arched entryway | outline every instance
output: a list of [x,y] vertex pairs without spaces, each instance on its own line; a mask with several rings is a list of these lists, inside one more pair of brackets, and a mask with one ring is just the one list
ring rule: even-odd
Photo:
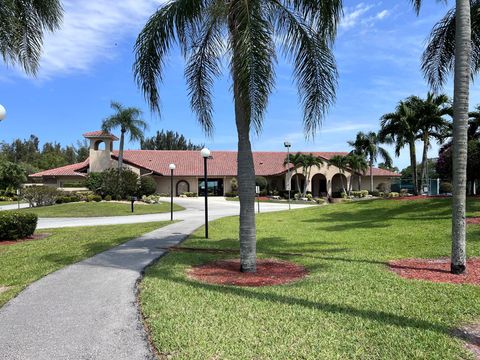
[[348,187],[347,177],[343,174],[338,173],[333,176],[332,181],[332,192],[341,192],[345,190],[346,191]]
[[176,196],[179,196],[186,192],[190,192],[190,184],[185,180],[181,180],[177,182],[176,187]]
[[326,177],[322,174],[317,174],[312,177],[311,183],[312,193],[313,197],[322,197],[327,195],[327,182]]
[[292,176],[291,183],[291,190],[293,193],[302,192],[303,192],[304,187],[305,183],[305,176],[302,174],[295,174]]

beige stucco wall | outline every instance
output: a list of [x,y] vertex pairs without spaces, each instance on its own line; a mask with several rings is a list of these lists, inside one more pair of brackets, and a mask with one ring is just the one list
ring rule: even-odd
[[[198,192],[198,181],[196,177],[192,177],[174,176],[173,179],[173,184],[174,196],[177,196],[176,191],[178,181],[186,181],[189,185],[189,192]],[[171,180],[169,176],[154,176],[154,178],[157,183],[157,193],[171,194],[170,193]],[[182,194],[177,194],[180,195]]]
[[[377,190],[378,185],[381,183],[385,183],[386,185],[386,190],[390,192],[390,188],[392,181],[392,177],[384,176],[374,176],[374,190]],[[362,176],[361,181],[361,190],[369,190],[370,192],[370,176]],[[356,186],[356,184],[357,180],[354,180],[354,186]]]

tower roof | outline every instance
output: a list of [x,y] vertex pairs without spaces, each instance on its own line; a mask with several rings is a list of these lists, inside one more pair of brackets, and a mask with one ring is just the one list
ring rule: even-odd
[[104,139],[119,140],[116,136],[110,133],[102,131],[103,130],[97,130],[99,131],[88,132],[83,134],[84,137],[89,139],[94,138]]

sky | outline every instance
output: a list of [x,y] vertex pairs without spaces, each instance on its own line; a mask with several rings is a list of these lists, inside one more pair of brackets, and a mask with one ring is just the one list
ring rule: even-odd
[[[193,142],[203,144],[214,150],[235,150],[237,144],[230,79],[227,72],[215,83],[214,102],[214,117],[215,129],[213,137],[206,137],[191,111],[184,76],[184,60],[175,48],[169,56],[161,91],[161,114],[152,114],[133,78],[132,65],[134,60],[133,47],[136,38],[149,16],[166,0],[64,0],[65,15],[61,30],[46,36],[40,71],[36,78],[27,77],[19,69],[0,63],[0,102],[7,110],[7,117],[0,125],[0,142],[37,135],[42,142],[57,141],[64,145],[75,144],[85,132],[100,129],[102,120],[111,114],[110,104],[112,100],[144,110],[143,117],[150,125],[146,135],[152,135],[158,130],[173,130],[183,134]],[[383,114],[393,111],[399,100],[411,95],[426,96],[428,87],[420,71],[420,58],[429,33],[433,26],[453,5],[434,1],[426,1],[418,18],[408,0],[396,1],[357,1],[345,0],[344,13],[334,48],[339,74],[336,102],[326,115],[322,126],[312,139],[306,139],[303,132],[302,115],[290,63],[280,55],[276,69],[276,86],[270,98],[262,132],[258,135],[251,133],[254,150],[284,151],[283,143],[286,139],[292,143],[291,151],[350,151],[347,141],[353,139],[358,131],[378,131],[380,118]],[[393,163],[401,169],[409,164],[408,152],[406,148],[399,157]],[[471,107],[480,102],[480,93],[473,83],[471,97]],[[436,157],[439,147],[435,144],[429,152],[429,157]],[[443,90],[450,96],[454,96],[451,82]],[[128,143],[127,148],[138,149],[139,143]]]

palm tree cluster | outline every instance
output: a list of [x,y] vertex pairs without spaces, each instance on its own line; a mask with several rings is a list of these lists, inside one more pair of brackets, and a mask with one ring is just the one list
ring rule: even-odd
[[[319,167],[324,164],[322,157],[315,156],[311,153],[307,154],[301,153],[296,153],[288,156],[284,161],[284,165],[292,167],[295,175],[296,181],[297,192],[303,195],[301,196],[305,198],[309,184],[311,172],[314,167],[320,168]],[[302,170],[302,174],[305,180],[302,190],[301,188],[299,178],[299,174],[298,170],[301,168]]]
[[409,148],[410,162],[412,168],[413,186],[414,194],[418,194],[420,185],[418,178],[416,142],[420,140],[423,144],[421,167],[420,173],[422,178],[422,184],[425,184],[427,180],[427,170],[428,150],[431,146],[432,139],[436,140],[441,143],[449,136],[450,122],[445,119],[446,115],[452,115],[451,103],[448,97],[444,94],[436,95],[432,93],[428,93],[427,98],[423,99],[417,96],[411,96],[406,99],[399,102],[394,112],[383,115],[381,119],[381,128],[378,135],[379,140],[384,143],[393,144],[395,147],[395,153],[398,157],[403,148],[407,146]]

